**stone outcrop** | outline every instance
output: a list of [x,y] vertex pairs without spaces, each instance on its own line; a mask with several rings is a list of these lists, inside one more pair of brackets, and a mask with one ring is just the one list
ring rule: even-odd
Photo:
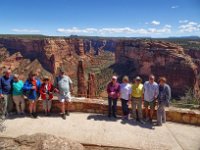
[[168,79],[168,83],[169,83],[172,89],[173,96],[178,96],[183,95],[188,87],[192,87],[197,91],[199,90],[198,81],[198,69],[197,65],[193,62],[192,58],[184,52],[183,48],[175,44],[164,42],[151,41],[131,40],[124,40],[119,42],[116,51],[116,62],[115,69],[121,76],[127,74],[133,78],[137,75],[143,76],[143,79],[147,80],[149,74],[155,74],[157,78],[160,76],[164,76]]
[[95,98],[96,96],[96,83],[95,74],[93,73],[89,73],[88,76],[88,81],[87,96],[89,98]]
[[57,137],[53,135],[42,133],[36,133],[38,134],[28,135],[24,135],[14,138],[6,138],[0,137],[0,149],[5,150],[3,149],[12,150],[84,150],[84,146],[79,143],[62,137]]
[[85,68],[83,62],[84,61],[79,61],[78,66],[77,74],[78,86],[78,94],[77,92],[78,96],[82,97],[86,97],[87,95],[87,87],[85,77]]

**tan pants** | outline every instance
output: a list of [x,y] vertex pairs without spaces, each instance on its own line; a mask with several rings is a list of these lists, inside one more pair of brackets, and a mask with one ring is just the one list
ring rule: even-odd
[[[20,96],[13,96],[13,101],[15,102],[17,111],[19,113],[24,112],[25,106],[25,104],[23,96],[19,95]],[[21,105],[21,109],[20,107]]]

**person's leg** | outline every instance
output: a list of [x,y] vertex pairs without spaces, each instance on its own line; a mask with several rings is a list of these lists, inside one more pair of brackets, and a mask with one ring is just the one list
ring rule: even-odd
[[148,110],[149,102],[145,101],[144,102],[145,112],[145,116],[147,122],[149,119]]
[[159,104],[157,110],[157,123],[158,125],[162,125],[162,111],[161,104]]
[[3,112],[3,116],[6,116],[8,112],[7,113],[8,101],[8,96],[7,95],[3,95],[4,102],[3,106],[4,104]]
[[33,112],[36,113],[36,110],[37,100],[34,100],[33,105]]
[[8,99],[8,106],[7,107],[8,113],[11,113],[13,110],[13,102],[12,95],[10,94],[8,95],[6,96],[8,96],[7,101]]
[[150,121],[154,120],[153,119],[153,115],[155,110],[155,101],[151,101],[153,102],[150,102]]
[[166,123],[166,116],[165,105],[163,105],[163,112],[162,119],[162,123]]
[[25,107],[25,103],[24,98],[23,96],[20,96],[21,101],[20,99],[21,111],[21,113],[24,114]]
[[45,112],[45,115],[47,115],[47,100],[43,100],[43,108]]
[[52,104],[52,100],[48,100],[48,108],[47,112],[50,113],[51,108]]
[[32,116],[33,110],[32,112],[33,106],[33,100],[29,100],[29,112]]
[[20,100],[21,102],[20,96],[13,96],[13,100],[16,106],[17,113],[20,114],[21,113],[20,108]]
[[124,118],[126,115],[125,104],[125,100],[123,99],[121,99],[122,110]]
[[134,98],[132,98],[132,110],[133,120],[136,120],[136,99]]
[[140,99],[138,99],[137,107],[139,120],[142,121],[143,118],[142,113],[142,100]]
[[69,116],[70,115],[69,112],[69,107],[70,103],[69,100],[66,100],[66,115]]
[[125,100],[125,114],[128,118],[129,113],[128,104],[128,100]]
[[113,109],[112,107],[113,113],[113,117],[117,118],[116,117],[116,111],[117,103],[117,99],[112,99],[113,105]]
[[65,114],[65,101],[62,101],[61,104],[61,113],[64,114]]
[[109,96],[108,98],[108,116],[111,117],[112,105],[112,100]]

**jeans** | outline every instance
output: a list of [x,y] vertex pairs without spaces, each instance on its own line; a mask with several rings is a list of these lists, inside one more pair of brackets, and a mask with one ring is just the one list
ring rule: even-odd
[[166,118],[165,105],[164,103],[160,103],[158,104],[157,115],[157,122],[159,125],[163,125],[161,124],[166,122]]
[[143,119],[142,114],[142,100],[143,99],[139,98],[132,97],[132,110],[133,118],[136,119],[137,119],[136,110],[136,106],[137,108],[138,113],[138,117],[141,121],[142,117]]
[[128,104],[128,100],[122,99],[121,98],[122,107],[123,115],[126,116],[129,114]]
[[117,98],[114,98],[108,97],[108,114],[110,117],[112,113],[113,116],[116,116],[116,112],[117,102]]

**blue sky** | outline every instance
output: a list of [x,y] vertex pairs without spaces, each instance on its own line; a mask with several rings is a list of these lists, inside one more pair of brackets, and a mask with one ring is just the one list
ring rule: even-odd
[[200,0],[126,0],[0,0],[0,34],[33,34],[56,35],[87,35],[110,36],[124,36],[128,37],[145,36],[157,37],[180,36],[200,35]]

